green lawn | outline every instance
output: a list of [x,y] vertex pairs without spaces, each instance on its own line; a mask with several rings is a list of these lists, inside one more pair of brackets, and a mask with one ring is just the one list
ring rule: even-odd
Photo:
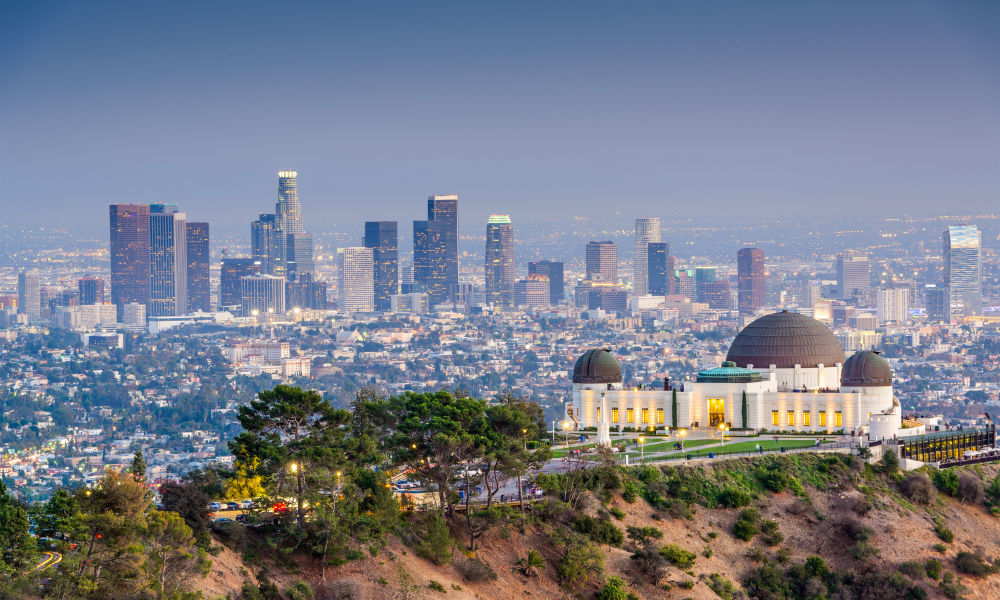
[[815,446],[815,440],[809,439],[803,439],[801,440],[756,440],[740,442],[727,443],[723,446],[708,449],[698,450],[691,452],[682,452],[670,455],[670,458],[674,458],[685,457],[688,453],[695,457],[706,456],[711,452],[717,454],[753,452],[759,444],[764,451],[778,450],[783,447],[787,449],[794,449],[805,448]]

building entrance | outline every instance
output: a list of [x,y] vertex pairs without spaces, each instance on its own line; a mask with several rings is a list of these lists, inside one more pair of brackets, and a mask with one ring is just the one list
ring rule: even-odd
[[718,398],[713,398],[708,400],[709,426],[715,428],[725,422],[725,412],[724,399]]

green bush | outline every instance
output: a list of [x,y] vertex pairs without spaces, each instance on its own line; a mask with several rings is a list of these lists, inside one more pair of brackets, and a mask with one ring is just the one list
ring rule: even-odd
[[761,519],[761,514],[756,508],[745,508],[741,513],[733,527],[733,533],[737,538],[745,541],[749,541],[760,532],[759,523]]
[[918,580],[923,578],[925,574],[925,567],[919,561],[905,561],[898,566],[899,571],[912,579]]
[[760,525],[760,531],[766,544],[770,546],[778,546],[784,539],[784,537],[780,530],[778,522],[774,520],[765,520]]
[[638,486],[635,482],[630,480],[625,483],[622,492],[622,499],[631,504],[637,501],[638,495]]
[[643,527],[629,526],[626,529],[628,539],[629,539],[638,545],[644,544],[648,539],[663,539],[663,532],[656,527],[648,526]]
[[937,580],[940,576],[942,568],[942,562],[932,558],[925,561],[924,566],[926,574],[930,579]]
[[944,596],[950,600],[962,600],[966,589],[961,583],[957,581],[953,573],[949,572],[945,572],[939,585],[939,589]]
[[934,524],[934,531],[941,540],[947,543],[952,543],[954,540],[954,533],[946,526],[942,520],[936,518]]
[[618,547],[622,544],[624,537],[623,531],[609,521],[599,519],[585,515],[578,515],[574,520],[574,528],[580,533],[585,535],[595,542],[612,546]]
[[765,488],[775,493],[779,493],[785,490],[789,486],[790,480],[789,476],[784,472],[774,468],[769,469],[762,469],[758,472],[757,476]]
[[879,468],[885,475],[895,475],[899,470],[899,461],[898,457],[894,451],[884,451],[879,463]]
[[713,573],[709,575],[706,585],[721,598],[724,600],[732,600],[737,590],[737,588],[733,582],[718,573]]
[[959,491],[959,479],[957,474],[951,469],[944,470],[935,468],[932,472],[932,480],[935,486],[941,491],[952,497],[957,496]]
[[626,515],[625,511],[618,507],[614,506],[609,508],[609,512],[617,519],[620,520],[624,519]]
[[955,560],[956,569],[961,573],[977,577],[982,577],[990,573],[995,572],[995,569],[981,557],[977,554],[963,551],[957,554]]
[[630,558],[636,570],[641,576],[654,585],[664,576],[667,560],[653,544],[649,543],[636,550]]
[[428,588],[432,590],[437,591],[441,593],[447,593],[447,591],[443,584],[435,580],[430,580],[428,584]]
[[732,487],[726,487],[718,495],[718,502],[720,506],[727,508],[737,508],[747,506],[754,498],[746,491]]
[[901,488],[904,496],[911,501],[919,504],[928,505],[934,502],[936,498],[936,493],[934,484],[927,476],[922,473],[912,473],[903,480],[901,484]]
[[446,565],[452,560],[452,539],[446,521],[436,512],[429,512],[426,524],[426,530],[415,549],[417,555],[432,561],[438,565]]
[[313,600],[314,596],[314,593],[310,585],[304,581],[299,581],[285,590],[285,595],[288,600]]
[[685,570],[691,568],[694,564],[696,560],[696,554],[688,551],[674,544],[670,544],[660,548],[660,554],[669,562],[680,569]]
[[618,577],[611,577],[604,586],[598,591],[597,600],[627,600],[628,596],[624,580]]

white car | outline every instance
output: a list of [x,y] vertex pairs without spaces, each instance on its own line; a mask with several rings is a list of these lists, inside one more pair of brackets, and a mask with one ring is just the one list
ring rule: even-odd
[[241,509],[250,509],[254,507],[254,502],[251,500],[244,500],[239,503],[240,510]]
[[222,509],[222,507],[221,503],[217,502],[213,502],[208,505],[209,510],[213,511],[218,511]]

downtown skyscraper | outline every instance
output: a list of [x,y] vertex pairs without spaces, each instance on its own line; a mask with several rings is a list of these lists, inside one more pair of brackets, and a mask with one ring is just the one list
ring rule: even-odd
[[36,323],[40,321],[42,312],[40,276],[38,269],[30,269],[18,273],[18,313],[26,315],[29,323]]
[[634,229],[633,283],[633,289],[635,296],[649,295],[648,256],[648,244],[661,242],[661,223],[658,217],[636,218]]
[[110,238],[111,302],[116,305],[120,321],[122,318],[125,305],[129,303],[137,303],[147,306],[150,300],[150,205],[130,204],[113,204],[109,206],[110,212]]
[[514,286],[515,280],[514,257],[514,230],[509,215],[491,215],[488,220],[486,231],[485,256],[485,276],[486,302],[497,307],[510,308],[514,306]]
[[187,222],[187,308],[191,311],[200,311],[207,312],[211,310],[210,278],[210,233],[209,222]]
[[391,310],[391,296],[399,293],[398,224],[394,221],[369,221],[364,224],[363,246],[372,250],[373,257],[374,287],[374,311],[385,312]]
[[150,238],[150,295],[147,316],[167,316],[184,315],[187,311],[187,237],[186,214],[178,211],[176,204],[152,204],[150,208],[149,224]]
[[565,293],[564,290],[564,266],[563,262],[546,260],[542,261],[531,262],[528,264],[529,274],[544,276],[549,280],[549,300],[552,305],[557,305],[563,301]]
[[982,277],[981,256],[981,233],[975,225],[967,226],[950,226],[943,234],[944,276],[944,286],[947,290],[950,315],[955,316],[980,314],[982,301],[981,282]]
[[251,223],[251,250],[252,258],[259,263],[263,273],[280,276],[285,274],[284,258],[282,254],[283,246],[279,241],[281,236],[276,224],[276,215],[271,213],[262,213],[257,220]]
[[459,282],[458,255],[458,195],[432,195],[427,200],[427,220],[413,221],[413,251],[414,261],[413,272],[415,285],[428,294],[428,298],[431,305],[447,301],[453,286],[457,286]]
[[737,253],[738,291],[738,310],[741,315],[753,315],[764,304],[765,286],[764,251],[758,248],[742,248]]
[[836,257],[835,266],[838,289],[838,294],[841,299],[848,299],[855,295],[863,297],[868,295],[870,288],[870,262],[867,256],[841,254]]
[[647,291],[648,295],[663,296],[675,294],[674,273],[675,269],[674,260],[670,254],[668,242],[649,242],[646,247],[647,263]]
[[337,248],[338,270],[338,289],[339,295],[338,306],[341,311],[348,312],[372,312],[374,308],[374,272],[373,249],[365,247]]
[[587,281],[606,283],[617,285],[618,280],[617,271],[618,256],[616,244],[612,241],[592,241],[587,244],[585,253],[586,277]]

